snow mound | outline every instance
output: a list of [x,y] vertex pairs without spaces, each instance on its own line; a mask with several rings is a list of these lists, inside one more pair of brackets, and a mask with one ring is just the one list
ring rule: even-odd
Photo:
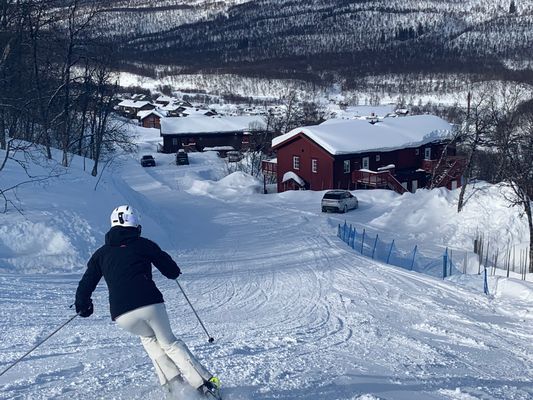
[[218,181],[196,181],[192,182],[191,187],[186,191],[191,194],[207,196],[217,198],[228,198],[243,195],[250,195],[260,193],[262,188],[262,184],[261,181],[254,177],[241,171],[237,171],[225,177]]
[[512,297],[525,302],[531,302],[533,305],[533,284],[529,282],[524,281],[520,281],[515,279],[497,277],[495,285],[495,297]]
[[15,224],[0,225],[0,270],[10,271],[15,270],[22,270],[26,272],[50,272],[51,267],[54,271],[70,271],[79,264],[78,251],[64,232],[58,230],[48,226],[42,222],[34,222],[27,220],[22,220]]
[[452,200],[450,192],[445,189],[428,190],[422,189],[415,192],[417,194],[407,193],[392,200],[389,211],[371,221],[371,224],[381,228],[393,226],[397,226],[398,232],[410,232],[416,239],[423,240],[434,237],[437,229],[440,234],[436,236],[450,236],[449,230],[455,230],[455,226],[450,225],[449,221],[453,218],[455,211],[450,205]]
[[457,207],[460,189],[450,191],[444,188],[430,190],[424,189],[417,190],[416,194],[408,193],[394,198],[385,212],[370,221],[371,225],[385,229],[394,226],[398,232],[402,232],[415,242],[430,241],[439,241],[442,246],[462,248],[471,248],[473,244],[473,239],[478,233],[483,235],[493,249],[496,242],[500,244],[502,252],[507,245],[524,245],[524,238],[528,238],[527,222],[525,217],[521,218],[519,207],[510,208],[507,198],[511,197],[510,189],[502,185],[481,184],[473,191],[467,192],[465,197],[467,200],[462,211],[457,214]]

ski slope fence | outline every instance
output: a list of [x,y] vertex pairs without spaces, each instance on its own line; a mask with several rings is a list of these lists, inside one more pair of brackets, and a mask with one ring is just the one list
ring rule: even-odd
[[[394,240],[391,242],[387,242],[379,238],[378,233],[374,236],[367,233],[365,229],[359,231],[354,227],[345,222],[343,225],[339,224],[337,236],[347,244],[354,250],[367,257],[408,270],[426,274],[443,279],[456,274],[462,274],[462,272],[449,255],[447,248],[442,256],[437,258],[433,258],[422,255],[418,250],[418,246],[416,246],[410,251],[405,251],[397,247]],[[484,281],[484,292],[488,295],[488,288],[485,268]]]

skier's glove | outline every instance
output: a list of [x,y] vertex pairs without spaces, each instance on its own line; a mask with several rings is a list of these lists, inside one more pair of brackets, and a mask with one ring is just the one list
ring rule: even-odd
[[77,314],[84,318],[88,317],[93,314],[94,309],[93,306],[92,299],[89,299],[89,302],[82,305],[78,304],[75,305]]

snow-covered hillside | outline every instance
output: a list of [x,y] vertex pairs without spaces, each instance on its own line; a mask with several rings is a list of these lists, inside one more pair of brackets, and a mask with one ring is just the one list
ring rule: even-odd
[[[239,172],[227,176],[227,164],[213,153],[191,153],[189,166],[175,166],[172,155],[155,154],[159,131],[138,128],[139,154],[121,157],[105,169],[99,183],[83,170],[83,160],[73,159],[74,166],[53,179],[20,187],[12,199],[23,214],[12,209],[0,216],[0,372],[74,314],[69,308],[88,257],[102,242],[112,208],[126,202],[141,210],[144,235],[155,240],[177,260],[184,273],[179,279],[215,341],[210,343],[175,283],[156,273],[154,278],[164,294],[174,330],[203,362],[222,379],[224,399],[365,399],[529,399],[533,397],[533,283],[493,276],[489,281],[490,297],[482,293],[482,280],[476,275],[442,280],[388,266],[359,255],[336,237],[338,223],[349,222],[409,249],[416,244],[426,256],[439,256],[447,245],[457,252],[471,249],[476,230],[518,245],[524,244],[526,228],[517,211],[504,205],[498,187],[488,187],[471,200],[461,215],[454,214],[457,192],[423,190],[401,196],[388,191],[355,191],[361,207],[345,215],[321,214],[319,204],[323,192],[290,192],[262,195],[262,182]],[[0,399],[159,399],[163,397],[149,360],[137,339],[122,331],[109,318],[106,285],[102,282],[94,294],[95,314],[88,319],[77,318],[0,379]],[[18,166],[9,163],[0,176],[2,188],[26,179]],[[158,162],[155,168],[141,168],[137,158],[151,152]],[[45,171],[33,166],[34,174]]]

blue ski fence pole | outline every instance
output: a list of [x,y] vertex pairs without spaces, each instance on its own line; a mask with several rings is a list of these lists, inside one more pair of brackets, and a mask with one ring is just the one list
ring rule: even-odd
[[487,295],[489,295],[488,283],[487,274],[487,268],[484,268],[484,293]]
[[391,255],[394,245],[394,239],[393,239],[388,255],[386,263],[389,264],[389,262]]
[[415,259],[416,254],[417,250],[417,246],[416,244],[413,252],[412,262],[410,268],[410,270],[413,270]]
[[446,250],[443,256],[443,279],[447,278],[446,277],[447,270],[448,256],[448,248],[446,248]]
[[374,244],[372,252],[372,259],[374,259],[375,252],[378,240],[378,234],[376,234],[376,238]]

